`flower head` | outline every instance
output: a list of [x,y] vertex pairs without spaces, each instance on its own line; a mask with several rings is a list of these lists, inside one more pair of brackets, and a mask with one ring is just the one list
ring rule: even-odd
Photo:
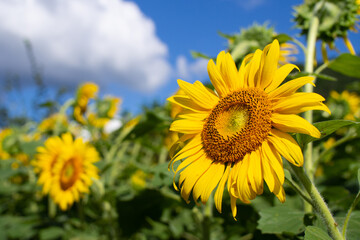
[[54,130],[56,126],[56,125],[58,121],[61,125],[66,127],[68,125],[68,121],[66,115],[58,114],[54,114],[44,119],[38,126],[39,131],[44,132],[50,132]]
[[67,133],[61,136],[61,138],[56,136],[50,138],[45,141],[44,147],[39,147],[37,156],[38,162],[37,166],[40,170],[40,174],[38,183],[43,186],[43,193],[45,194],[49,193],[55,203],[59,205],[62,210],[65,210],[71,206],[74,201],[78,201],[82,194],[89,192],[89,187],[92,183],[92,179],[99,179],[98,170],[94,163],[98,161],[99,157],[95,148],[83,142],[84,141],[80,138],[73,140],[71,134]]
[[0,160],[2,160],[10,158],[10,154],[6,151],[4,150],[3,145],[4,139],[8,136],[12,134],[12,130],[10,129],[4,129],[0,130]]
[[195,202],[200,198],[203,203],[207,202],[212,191],[217,188],[214,196],[216,207],[220,213],[223,193],[226,182],[231,201],[232,214],[236,216],[236,200],[240,199],[243,203],[248,203],[263,191],[263,185],[264,179],[270,191],[274,193],[281,202],[285,202],[285,193],[283,188],[284,174],[281,155],[295,166],[303,166],[303,156],[300,148],[294,139],[288,133],[301,133],[308,134],[314,137],[321,137],[318,129],[296,114],[309,110],[323,110],[329,112],[328,108],[321,102],[325,99],[316,93],[300,93],[296,91],[305,84],[312,84],[313,77],[303,77],[292,80],[281,85],[286,77],[296,66],[290,63],[278,68],[280,50],[278,41],[274,40],[272,44],[265,47],[263,51],[258,50],[253,54],[246,56],[238,71],[230,54],[221,51],[216,60],[216,65],[211,59],[208,64],[209,77],[215,88],[215,92],[205,87],[201,82],[197,81],[193,84],[178,79],[179,86],[187,95],[174,95],[167,100],[184,108],[170,127],[170,130],[183,134],[180,140],[187,143],[172,159],[169,166],[173,167],[175,162],[183,160],[177,167],[175,175],[180,172],[179,187],[183,198],[188,201],[191,191]]
[[356,118],[360,118],[360,97],[354,92],[350,93],[350,92],[345,90],[341,93],[339,93],[335,91],[331,91],[330,94],[331,98],[329,101],[328,105],[330,109],[334,109],[334,112],[336,112],[338,118],[343,118],[347,120],[355,120]]
[[87,105],[88,105],[90,99],[92,99],[96,97],[98,91],[98,87],[95,83],[87,82],[79,87],[76,98],[75,102],[73,115],[75,120],[82,124],[85,124],[85,120],[84,115],[87,109]]

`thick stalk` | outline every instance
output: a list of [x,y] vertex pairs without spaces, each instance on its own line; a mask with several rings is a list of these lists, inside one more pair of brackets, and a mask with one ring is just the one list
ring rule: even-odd
[[[311,75],[314,70],[315,46],[316,45],[317,33],[319,25],[319,19],[317,16],[317,10],[313,14],[307,39],[307,50],[306,54],[305,67],[304,71]],[[314,168],[312,156],[313,154],[313,145],[314,144],[310,143],[306,146],[304,155],[305,159],[305,169],[311,180],[313,180],[314,172]],[[313,115],[312,111],[308,111],[304,113],[304,117],[309,123],[313,123]],[[304,92],[310,93],[313,92],[313,85],[307,83],[304,87]],[[312,206],[306,202],[304,202],[304,207],[306,212],[312,212]]]
[[321,217],[327,228],[328,232],[333,239],[336,240],[344,240],[338,228],[337,229],[338,224],[335,221],[328,207],[313,183],[305,173],[303,169],[304,168],[293,166],[295,165],[290,164],[291,167],[293,171],[297,177],[303,185],[306,191],[307,191],[311,198],[315,209]]

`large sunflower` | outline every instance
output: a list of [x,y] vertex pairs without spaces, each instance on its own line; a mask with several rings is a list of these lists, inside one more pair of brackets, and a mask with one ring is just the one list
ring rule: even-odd
[[43,185],[43,193],[49,193],[55,203],[59,205],[62,210],[65,210],[72,205],[74,201],[78,201],[81,195],[89,192],[89,187],[92,183],[92,178],[99,179],[97,166],[92,165],[100,159],[95,148],[83,142],[82,138],[73,139],[70,133],[63,134],[61,138],[57,137],[52,137],[45,141],[45,146],[37,148],[39,153],[37,157],[40,170],[39,184]]
[[236,200],[240,199],[243,203],[248,203],[263,191],[263,179],[267,184],[269,190],[274,193],[281,202],[285,202],[285,193],[283,188],[284,176],[282,156],[295,166],[303,166],[303,156],[300,148],[294,139],[288,133],[303,133],[316,137],[320,137],[320,132],[311,124],[296,114],[309,110],[323,110],[329,112],[328,108],[323,104],[324,98],[316,93],[308,93],[296,92],[299,88],[308,83],[312,85],[313,77],[301,77],[280,85],[286,77],[296,66],[290,63],[278,68],[279,52],[279,42],[275,39],[272,44],[265,46],[264,51],[258,50],[245,58],[238,71],[230,54],[221,51],[216,60],[216,65],[211,59],[208,64],[208,72],[215,91],[205,87],[201,82],[197,81],[193,84],[178,80],[179,86],[187,95],[174,95],[167,100],[184,108],[177,118],[171,125],[170,130],[183,134],[179,141],[187,143],[172,159],[169,165],[173,166],[175,162],[183,160],[177,168],[175,174],[180,172],[179,185],[182,197],[188,202],[191,191],[195,202],[200,198],[202,203],[206,203],[212,191],[217,188],[214,197],[216,207],[220,213],[223,193],[226,182],[231,201],[232,215],[236,216]]

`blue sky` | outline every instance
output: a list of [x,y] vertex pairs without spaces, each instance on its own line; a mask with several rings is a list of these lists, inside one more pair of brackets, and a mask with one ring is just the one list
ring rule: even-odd
[[[23,42],[24,38],[31,41],[36,59],[44,77],[45,84],[51,88],[50,95],[54,93],[54,89],[64,85],[73,91],[80,82],[93,81],[100,85],[100,95],[116,95],[123,99],[122,108],[135,114],[139,112],[142,104],[150,104],[155,100],[161,103],[177,89],[176,79],[180,78],[190,82],[197,80],[207,80],[206,60],[192,59],[190,50],[198,51],[214,57],[226,47],[226,40],[218,35],[218,31],[229,34],[238,32],[256,22],[262,24],[266,22],[279,33],[286,33],[293,36],[299,32],[291,21],[293,12],[292,7],[301,3],[301,0],[255,0],[251,1],[235,0],[199,0],[195,1],[185,0],[162,1],[158,0],[64,0],[0,0],[0,52],[0,81],[10,74],[18,74],[26,103],[19,106],[16,92],[3,92],[0,97],[0,101],[12,101],[14,111],[20,112],[36,94]],[[359,34],[350,34],[351,39],[358,51]]]

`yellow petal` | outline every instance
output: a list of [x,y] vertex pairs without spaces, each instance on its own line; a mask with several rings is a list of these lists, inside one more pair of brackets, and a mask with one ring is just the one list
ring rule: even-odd
[[215,193],[214,199],[216,208],[221,214],[222,210],[222,202],[223,194],[225,186],[226,181],[227,182],[229,175],[229,174],[231,167],[228,165],[230,165],[229,163],[226,167],[225,171],[222,177]]
[[285,114],[273,113],[271,117],[271,119],[273,123],[272,125],[276,128],[284,132],[296,133],[300,133],[307,134],[318,139],[321,135],[318,129],[306,120],[299,116],[294,114]]
[[256,195],[255,191],[252,189],[251,184],[248,180],[248,176],[250,161],[250,154],[246,154],[241,163],[240,168],[237,174],[238,176],[236,183],[237,185],[239,195],[239,199],[245,203],[250,203],[249,199],[250,200],[255,199]]
[[201,107],[194,103],[195,102],[191,100],[190,97],[182,95],[175,95],[173,96],[172,96],[167,99],[168,101],[181,107],[192,111],[195,112],[207,112],[210,110]]
[[245,78],[246,69],[245,68],[248,64],[251,59],[252,59],[253,55],[253,53],[251,53],[244,57],[243,61],[242,62],[238,72],[239,80],[239,88],[245,87],[244,88],[248,87],[247,80],[247,78]]
[[202,131],[204,123],[203,121],[198,121],[191,119],[178,119],[180,120],[175,120],[170,126],[170,131],[178,132],[188,134],[194,134],[199,133]]
[[261,157],[259,153],[259,150],[256,150],[250,153],[249,166],[247,176],[248,174],[248,180],[251,184],[251,186],[254,192],[259,195],[262,194],[263,190],[263,171],[261,165]]
[[220,69],[221,72],[225,81],[227,84],[228,88],[232,91],[234,91],[240,88],[242,84],[241,83],[239,78],[238,77],[238,73],[237,68],[233,59],[230,53],[226,53],[225,56],[224,60],[225,60],[224,64],[221,64]]
[[[181,163],[177,168],[175,173],[173,177],[173,185],[176,191],[177,190],[178,192],[178,187],[176,186],[175,179],[177,175],[179,172],[190,164],[192,164],[200,159],[204,158],[205,156],[205,155],[204,151],[198,151],[193,154],[189,156],[182,162]],[[179,185],[180,187],[185,179],[185,178],[180,178],[179,181]]]
[[185,119],[190,119],[194,120],[201,121],[208,117],[209,115],[209,113],[205,112],[200,112],[198,113],[193,113],[181,114],[177,116],[178,118]]
[[296,166],[302,166],[303,164],[303,155],[301,150],[299,146],[295,140],[288,134],[277,130],[275,129],[271,129],[269,137],[268,135],[268,139],[274,149],[282,155],[283,157]]
[[280,50],[278,40],[275,39],[270,46],[268,53],[264,51],[264,55],[266,54],[264,65],[262,71],[262,76],[261,83],[260,87],[263,89],[269,85],[273,80],[275,73],[277,69],[279,57]]
[[308,83],[313,84],[311,85],[315,86],[312,82],[314,81],[314,77],[307,76],[305,77],[301,77],[290,81],[285,83],[278,88],[268,94],[270,98],[275,98],[284,97],[288,96],[294,93],[301,87]]
[[172,159],[169,164],[168,168],[170,169],[170,165],[173,165],[175,161],[179,160],[177,159],[182,159],[187,157],[194,153],[192,152],[188,152],[192,149],[200,146],[200,149],[202,146],[201,135],[199,134],[195,136],[194,137],[194,138],[189,141]]
[[224,163],[220,162],[213,162],[210,166],[208,170],[199,178],[194,187],[193,192],[193,196],[195,203],[200,196],[201,196],[201,202],[205,204],[207,201],[211,193],[215,188],[218,184],[220,180],[224,173],[225,165]]
[[198,82],[196,83],[198,84],[191,84],[187,82],[180,80],[177,81],[179,86],[190,98],[196,104],[202,108],[207,109],[212,109],[218,102],[218,98],[209,92],[202,83]]
[[259,81],[258,82],[259,75],[261,75],[260,63],[261,59],[262,51],[258,49],[259,50],[256,50],[254,55],[249,64],[249,68],[245,69],[247,70],[245,74],[245,79],[247,79],[248,86],[251,87],[255,87],[257,86]]
[[269,86],[265,88],[265,92],[268,93],[272,91],[278,87],[286,78],[293,70],[295,67],[299,72],[300,70],[296,65],[292,64],[286,64],[277,69],[276,71],[273,79]]
[[210,166],[212,162],[213,161],[209,160],[206,156],[200,158],[196,161],[189,165],[185,170],[180,173],[180,177],[179,182],[181,182],[182,183],[181,188],[181,195],[186,202],[189,202],[188,198],[196,182],[207,170]]
[[220,72],[220,71],[213,61],[214,60],[210,60],[207,68],[210,80],[212,83],[217,92],[220,97],[221,98],[225,97],[230,91],[229,90]]
[[309,110],[322,110],[328,112],[329,114],[331,113],[327,106],[320,102],[325,100],[322,96],[316,93],[304,93],[300,92],[302,93],[295,93],[289,96],[280,98],[277,102],[274,103],[273,109],[276,113],[287,114],[295,114],[303,112]]
[[285,183],[284,182],[285,177],[284,172],[282,159],[279,153],[274,148],[270,147],[270,146],[267,140],[265,142],[264,140],[262,147],[263,153],[263,157],[265,157],[271,167],[274,171],[274,172],[277,176],[281,184]]
[[231,204],[231,208],[232,214],[234,219],[236,220],[237,211],[236,200],[238,200],[234,197],[230,195]]

